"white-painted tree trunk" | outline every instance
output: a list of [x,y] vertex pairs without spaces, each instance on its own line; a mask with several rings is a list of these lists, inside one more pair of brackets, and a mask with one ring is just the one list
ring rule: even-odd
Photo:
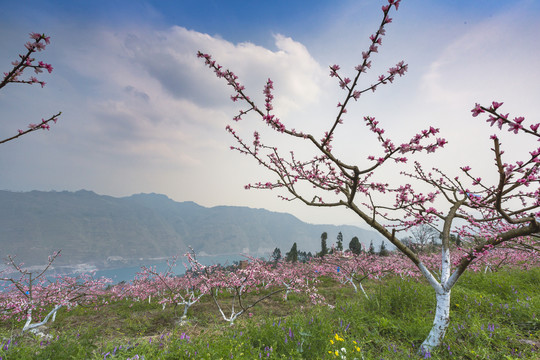
[[287,301],[288,299],[288,295],[291,290],[291,287],[284,281],[282,281],[282,283],[286,288],[286,290],[284,296],[284,301]]
[[190,298],[184,299],[184,301],[176,304],[179,305],[184,305],[184,309],[183,313],[182,318],[186,318],[187,317],[187,313],[190,307],[194,304],[198,302],[203,295],[204,293],[199,294],[196,298],[192,292]]
[[351,283],[354,289],[355,293],[358,293],[358,288],[360,288],[360,289],[366,298],[366,299],[370,299],[369,298],[362,285],[360,281],[359,280],[358,285],[355,284],[353,276],[345,276],[346,281],[344,282],[348,282]]
[[451,290],[446,290],[442,289],[442,291],[436,293],[436,309],[435,316],[431,330],[427,337],[421,345],[421,351],[430,351],[441,344],[449,325],[450,319],[450,300]]
[[61,305],[56,305],[41,322],[32,324],[32,309],[29,309],[27,315],[27,319],[25,324],[21,332],[22,333],[26,332],[27,331],[31,331],[36,328],[45,325],[48,321],[51,316],[55,319],[56,312],[63,306]]
[[26,318],[27,318],[22,330],[21,333],[23,333],[28,330],[32,322],[32,310],[31,308],[27,311]]
[[359,287],[366,298],[366,299],[370,299],[369,298],[361,283],[362,282],[359,282],[358,287]]
[[417,265],[424,276],[435,291],[436,295],[436,310],[432,328],[426,339],[424,340],[419,349],[420,353],[425,353],[439,346],[444,338],[450,322],[450,309],[451,289],[459,277],[458,271],[451,275],[451,262],[449,249],[443,246],[441,253],[441,277],[439,282],[432,274],[421,262]]
[[184,309],[183,314],[181,318],[184,319],[187,317],[187,313],[189,308],[192,304],[193,303],[185,303],[184,305]]

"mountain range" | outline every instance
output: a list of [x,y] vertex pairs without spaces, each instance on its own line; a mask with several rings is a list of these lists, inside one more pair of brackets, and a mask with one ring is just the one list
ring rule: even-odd
[[46,263],[48,255],[57,250],[62,250],[62,254],[53,265],[74,267],[83,264],[99,269],[139,265],[155,260],[184,254],[190,246],[198,255],[213,255],[244,254],[268,257],[277,246],[284,255],[296,241],[299,251],[320,251],[321,234],[327,231],[329,248],[335,242],[338,232],[343,233],[343,244],[346,249],[349,242],[355,235],[367,247],[372,240],[377,249],[383,238],[375,232],[352,226],[318,225],[308,224],[289,214],[273,212],[264,209],[230,206],[204,207],[192,202],[176,202],[164,195],[156,194],[140,194],[119,198],[97,194],[91,191],[82,190],[75,192],[48,192],[38,191],[22,192],[0,191],[0,257],[5,258],[10,254],[29,267]]

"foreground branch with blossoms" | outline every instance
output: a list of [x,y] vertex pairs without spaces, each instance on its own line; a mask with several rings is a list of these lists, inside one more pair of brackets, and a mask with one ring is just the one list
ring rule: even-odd
[[[44,34],[34,33],[30,33],[30,41],[25,44],[27,50],[26,54],[19,54],[19,59],[12,62],[13,67],[9,72],[4,72],[4,76],[0,84],[0,90],[10,83],[29,84],[39,84],[44,88],[45,82],[36,78],[34,75],[26,79],[21,79],[25,70],[29,69],[33,70],[35,74],[40,74],[45,70],[51,73],[53,68],[50,64],[40,61],[36,63],[36,59],[32,56],[35,52],[39,52],[45,49],[46,45],[50,44],[50,38]],[[51,116],[47,119],[43,119],[38,123],[30,123],[26,130],[19,129],[16,134],[7,137],[0,141],[0,144],[10,141],[37,130],[49,130],[51,122],[56,123],[62,112],[56,114]]]
[[[440,130],[429,126],[401,144],[395,144],[373,116],[364,116],[364,122],[381,146],[379,154],[365,154],[369,164],[363,167],[345,162],[332,149],[334,134],[343,123],[348,106],[354,101],[405,74],[408,66],[401,60],[369,86],[360,89],[359,78],[371,68],[371,59],[378,49],[386,32],[385,27],[393,21],[389,16],[390,10],[399,8],[400,0],[388,0],[388,4],[381,7],[383,15],[379,28],[369,37],[370,43],[352,77],[342,75],[339,65],[330,66],[330,76],[337,78],[339,87],[344,91],[344,99],[337,104],[336,118],[329,121],[328,130],[321,136],[288,128],[273,112],[273,82],[269,78],[264,87],[265,103],[261,108],[247,95],[237,76],[217,63],[209,54],[199,52],[198,57],[233,89],[232,100],[246,104],[233,119],[238,122],[243,116],[251,113],[257,116],[274,131],[310,144],[315,154],[311,159],[299,160],[292,151],[286,158],[278,147],[265,144],[259,132],[255,131],[252,142],[245,141],[229,124],[226,129],[238,143],[232,149],[249,156],[272,173],[276,179],[247,185],[246,189],[281,189],[290,195],[278,195],[286,201],[298,200],[309,206],[328,207],[347,207],[389,241],[414,264],[435,291],[437,302],[433,327],[421,347],[421,351],[427,351],[441,344],[449,324],[451,289],[466,269],[485,253],[505,243],[527,241],[531,236],[540,232],[540,192],[539,185],[540,148],[535,148],[514,164],[505,163],[499,139],[493,134],[493,151],[498,182],[491,184],[479,177],[467,166],[460,168],[464,177],[450,176],[437,169],[427,173],[420,162],[415,162],[413,173],[402,171],[391,178],[400,180],[393,184],[374,180],[382,168],[388,168],[391,162],[403,164],[418,153],[434,153],[448,142],[437,135]],[[430,225],[439,231],[442,243],[439,272],[431,271],[422,258],[398,239],[397,234],[423,224]],[[493,102],[491,106],[485,107],[477,104],[473,110],[473,117],[486,112],[490,114],[488,121],[517,135],[539,137],[539,123],[525,128],[523,116],[510,119],[497,111],[503,103]],[[451,236],[457,233],[468,246],[463,246],[460,255],[452,259],[450,251]],[[419,190],[427,184],[432,191],[426,194]],[[465,221],[465,226],[457,225],[456,220]],[[435,208],[435,201],[446,203]]]

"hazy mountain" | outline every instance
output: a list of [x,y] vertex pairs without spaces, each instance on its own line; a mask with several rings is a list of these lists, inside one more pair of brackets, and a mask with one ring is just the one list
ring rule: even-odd
[[278,246],[284,255],[296,241],[299,251],[320,251],[320,237],[322,232],[328,232],[328,247],[335,243],[338,232],[342,231],[345,249],[352,237],[357,236],[367,247],[372,239],[377,249],[382,238],[376,233],[352,226],[314,225],[305,223],[290,214],[272,212],[262,209],[225,206],[206,208],[192,202],[175,202],[164,195],[154,194],[140,194],[122,198],[98,195],[90,191],[81,190],[76,192],[20,192],[0,191],[0,232],[1,258],[15,254],[18,260],[30,265],[43,264],[52,251],[62,249],[62,255],[54,265],[92,264],[99,268],[140,264],[150,259],[182,255],[190,245],[199,254],[232,254],[249,253],[256,256],[269,253]]

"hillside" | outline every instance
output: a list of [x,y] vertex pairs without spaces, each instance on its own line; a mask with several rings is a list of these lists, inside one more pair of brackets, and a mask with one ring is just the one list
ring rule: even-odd
[[76,192],[20,192],[0,191],[0,244],[2,248],[1,256],[16,255],[18,260],[30,265],[43,264],[47,257],[52,251],[62,249],[62,255],[54,265],[91,264],[99,268],[107,268],[140,264],[149,259],[168,257],[185,252],[189,245],[200,254],[230,254],[249,253],[257,256],[263,253],[269,253],[278,246],[284,255],[295,241],[300,251],[316,251],[320,249],[320,237],[322,232],[328,232],[328,245],[333,244],[339,231],[343,233],[345,248],[352,237],[357,236],[367,247],[372,239],[377,247],[382,239],[377,233],[352,226],[314,225],[305,223],[289,214],[244,207],[221,206],[210,208],[203,207],[193,202],[175,202],[164,195],[154,194],[140,194],[121,198],[99,195],[90,191],[81,190]]

